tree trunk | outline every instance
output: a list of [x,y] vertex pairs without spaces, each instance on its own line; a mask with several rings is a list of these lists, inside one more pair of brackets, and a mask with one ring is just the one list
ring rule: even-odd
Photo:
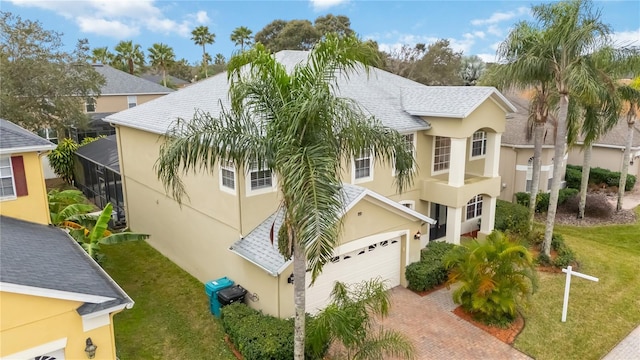
[[631,158],[631,148],[633,140],[633,134],[634,130],[633,128],[634,122],[631,117],[632,115],[628,115],[629,117],[627,120],[628,126],[628,130],[624,153],[622,167],[620,175],[618,194],[616,209],[616,213],[622,210],[622,204],[624,196],[626,181],[629,165]]
[[294,255],[293,260],[294,267],[293,271],[294,279],[294,299],[295,307],[294,340],[294,360],[304,360],[305,354],[305,294],[306,286],[305,282],[306,270],[306,258],[304,248],[296,241],[294,241],[293,246]]
[[167,87],[165,86],[167,86],[166,83],[166,70],[163,66],[162,72],[163,76],[163,86]]
[[205,78],[208,78],[208,70],[206,54],[205,46],[203,43],[203,65],[205,72]]
[[534,132],[534,154],[532,168],[532,180],[530,191],[529,216],[529,230],[532,231],[536,207],[536,200],[539,189],[541,166],[542,145],[545,125],[545,123],[536,122]]
[[590,166],[592,151],[592,144],[585,144],[583,163],[580,190],[580,196],[578,218],[583,220],[586,203],[586,198],[588,186],[589,177],[590,173]]
[[560,188],[563,174],[565,169],[564,164],[564,157],[566,153],[567,137],[567,115],[569,98],[567,94],[561,94],[558,110],[557,125],[555,142],[554,163],[553,176],[546,222],[544,242],[543,243],[543,250],[546,255],[550,257],[551,243],[554,227]]
[[134,64],[132,59],[128,59],[129,74],[130,73],[132,76],[134,73]]

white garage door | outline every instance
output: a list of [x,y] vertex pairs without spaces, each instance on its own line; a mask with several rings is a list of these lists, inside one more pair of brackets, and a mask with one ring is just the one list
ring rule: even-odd
[[[386,281],[386,285],[390,288],[400,285],[400,237],[377,242],[351,252],[334,257],[331,262],[325,265],[321,274],[316,280],[315,284],[306,290],[306,306],[307,312],[314,314],[326,306],[330,300],[330,294],[336,281],[352,284],[378,277]],[[307,273],[306,284],[310,284],[310,273]]]

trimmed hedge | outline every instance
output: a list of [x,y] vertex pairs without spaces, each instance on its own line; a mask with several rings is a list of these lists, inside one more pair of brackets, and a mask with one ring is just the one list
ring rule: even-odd
[[442,262],[443,257],[456,245],[444,242],[430,242],[421,252],[421,261],[410,264],[406,268],[405,276],[408,282],[408,288],[415,291],[425,291],[433,288],[443,283],[447,280],[448,272],[445,268]]
[[[538,193],[536,200],[536,213],[542,213],[548,211],[549,203],[550,193]],[[579,190],[572,188],[566,188],[564,189],[560,189],[559,194],[558,201],[558,205],[562,205],[570,198],[574,196],[579,193]],[[529,193],[521,192],[515,194],[517,204],[524,205],[527,209],[529,205]]]
[[[242,303],[234,303],[221,309],[221,319],[224,330],[238,350],[246,360],[260,360],[264,359],[279,360],[289,360],[293,358],[294,348],[294,319],[282,319],[264,314],[260,311],[253,309]],[[312,357],[310,348],[307,344],[306,359],[321,359],[324,354],[319,357]],[[313,326],[313,318],[308,316],[306,320],[306,328]],[[306,344],[311,343],[307,340]]]
[[[611,187],[618,187],[620,179],[620,172],[615,172],[605,169],[596,167],[590,169],[589,180],[589,184],[605,184]],[[582,166],[568,165],[565,177],[568,187],[572,188],[579,189],[582,175]],[[625,184],[625,191],[629,191],[632,190],[636,182],[636,177],[628,173]]]
[[[494,224],[495,229],[504,232],[514,232],[523,235],[528,233],[528,216],[529,212],[527,207],[520,204],[515,204],[507,201],[497,200],[496,206],[495,225]],[[518,193],[521,194],[529,195],[526,193]]]

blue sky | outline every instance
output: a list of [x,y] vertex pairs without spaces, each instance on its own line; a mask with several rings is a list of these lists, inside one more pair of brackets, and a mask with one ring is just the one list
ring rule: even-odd
[[[91,47],[107,46],[112,50],[119,40],[132,40],[145,50],[154,43],[161,42],[173,47],[178,58],[186,58],[191,63],[201,60],[201,49],[190,40],[190,31],[198,25],[206,25],[216,36],[215,44],[207,46],[207,52],[213,55],[220,52],[228,59],[236,48],[228,37],[237,26],[246,26],[256,33],[274,19],[307,19],[313,22],[318,16],[329,14],[348,16],[351,20],[351,26],[362,38],[376,40],[384,51],[390,51],[404,44],[413,45],[419,42],[429,44],[440,38],[449,39],[453,48],[467,55],[479,55],[486,61],[494,61],[496,47],[504,38],[513,24],[521,20],[530,20],[529,7],[541,1],[385,1],[345,0],[225,1],[79,0],[72,1],[2,0],[0,9],[19,15],[23,18],[40,21],[46,29],[64,33],[63,41],[70,50],[78,38],[88,38]],[[603,21],[613,27],[615,42],[640,46],[640,0],[610,1],[595,1],[595,6],[601,9]]]

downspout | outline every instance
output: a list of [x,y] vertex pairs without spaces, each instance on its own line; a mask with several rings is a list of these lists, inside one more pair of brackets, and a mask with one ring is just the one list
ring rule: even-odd
[[51,217],[49,208],[48,197],[48,193],[45,180],[44,173],[42,158],[47,155],[52,151],[37,151],[38,160],[40,165],[39,167],[40,171],[40,177],[43,181],[42,182],[42,187],[44,198],[46,217],[46,224],[51,224]]

